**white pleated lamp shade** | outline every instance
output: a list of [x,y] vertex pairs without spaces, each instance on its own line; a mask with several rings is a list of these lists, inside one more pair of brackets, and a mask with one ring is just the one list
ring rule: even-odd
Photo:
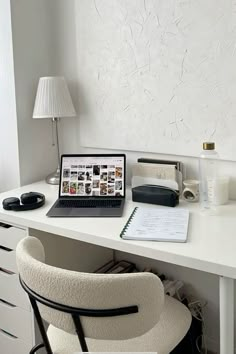
[[35,102],[33,114],[33,118],[52,118],[69,117],[76,116],[76,112],[69,92],[67,84],[64,77],[42,77],[39,81]]

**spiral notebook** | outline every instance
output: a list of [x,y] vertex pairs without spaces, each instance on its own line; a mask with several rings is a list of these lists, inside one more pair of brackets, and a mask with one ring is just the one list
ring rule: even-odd
[[150,208],[136,207],[133,211],[131,215],[123,229],[120,235],[123,239],[130,240],[145,240],[156,241],[179,242],[186,242],[187,240],[188,227],[189,217],[189,211],[185,209],[175,209],[175,210],[168,208]]

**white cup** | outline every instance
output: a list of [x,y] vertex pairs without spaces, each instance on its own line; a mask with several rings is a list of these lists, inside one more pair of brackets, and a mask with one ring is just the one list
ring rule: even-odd
[[189,202],[197,202],[199,199],[199,181],[197,180],[185,180],[184,182],[183,180],[184,187],[185,187],[182,193],[182,195],[183,199]]

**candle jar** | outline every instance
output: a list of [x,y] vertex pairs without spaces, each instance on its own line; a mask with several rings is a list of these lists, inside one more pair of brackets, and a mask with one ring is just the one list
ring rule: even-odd
[[213,184],[214,198],[213,203],[214,201],[214,205],[222,205],[227,203],[229,198],[229,177],[225,176],[223,177],[219,177],[215,179]]

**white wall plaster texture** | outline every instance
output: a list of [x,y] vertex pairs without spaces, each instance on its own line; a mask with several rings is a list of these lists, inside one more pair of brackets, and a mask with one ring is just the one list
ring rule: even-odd
[[80,93],[81,146],[152,152],[192,156],[198,156],[203,141],[212,140],[216,142],[218,151],[223,159],[236,160],[236,141],[235,137],[236,119],[236,1],[228,0],[88,0],[77,2],[77,29]]

